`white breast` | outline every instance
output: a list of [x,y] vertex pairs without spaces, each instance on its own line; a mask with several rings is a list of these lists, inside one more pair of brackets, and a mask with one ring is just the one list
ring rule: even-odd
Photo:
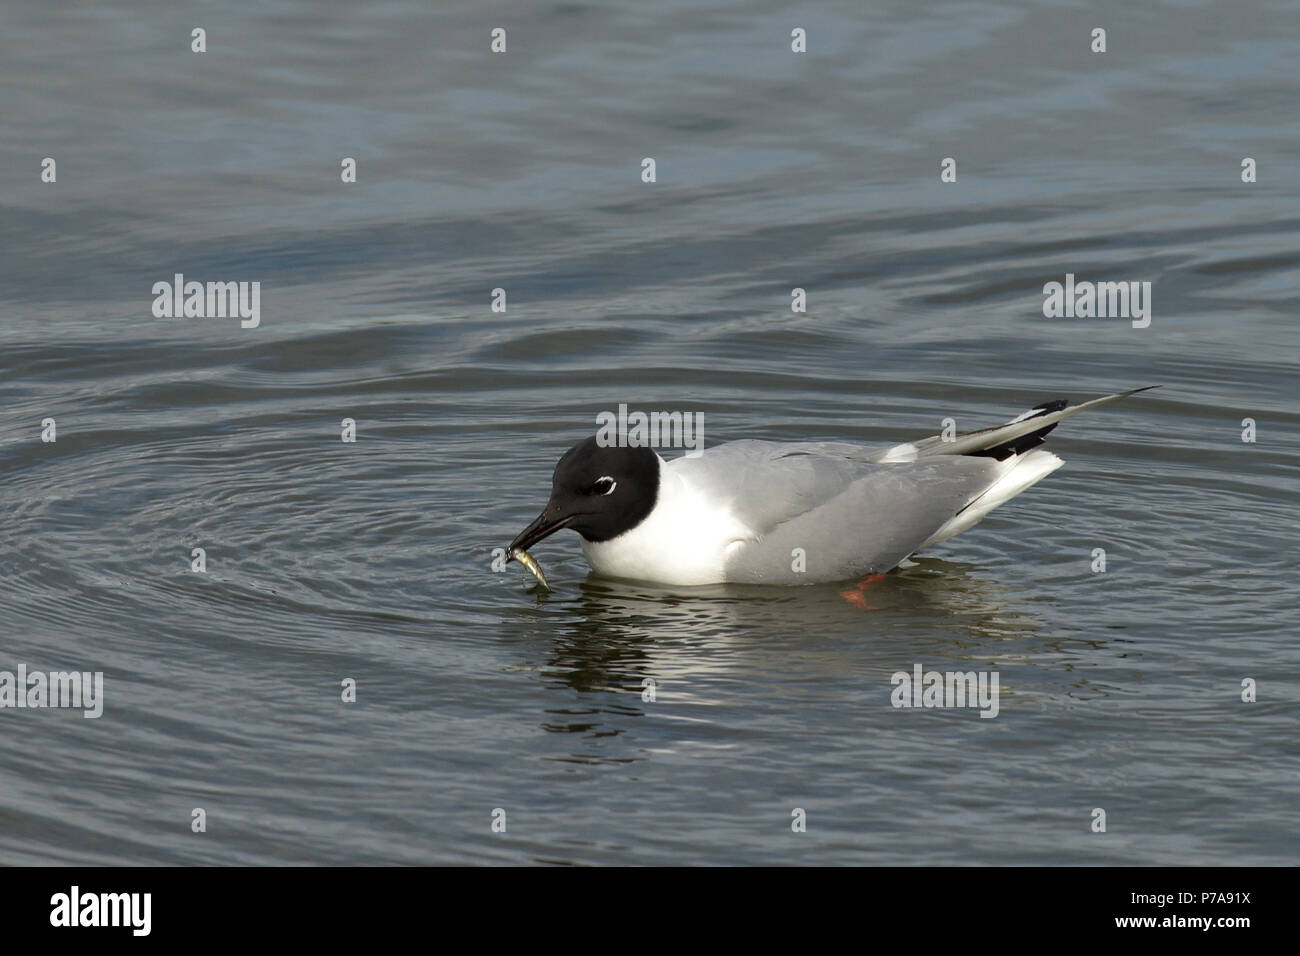
[[729,503],[706,498],[668,464],[659,458],[660,472],[659,496],[654,509],[637,527],[607,542],[582,542],[583,551],[592,569],[600,575],[678,585],[704,585],[724,582],[725,563],[729,548],[740,542],[754,540],[756,535],[734,517]]

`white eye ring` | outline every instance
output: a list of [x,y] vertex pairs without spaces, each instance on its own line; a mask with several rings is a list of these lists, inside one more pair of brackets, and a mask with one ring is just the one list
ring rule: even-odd
[[592,484],[597,485],[603,482],[610,482],[610,487],[605,491],[601,492],[602,495],[608,495],[612,493],[617,486],[617,482],[610,476],[603,476],[599,478]]

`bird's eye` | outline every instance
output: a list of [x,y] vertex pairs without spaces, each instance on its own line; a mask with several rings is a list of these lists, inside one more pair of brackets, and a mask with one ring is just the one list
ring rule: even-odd
[[607,495],[613,492],[616,486],[615,480],[607,475],[596,480],[591,487],[589,493],[593,495]]

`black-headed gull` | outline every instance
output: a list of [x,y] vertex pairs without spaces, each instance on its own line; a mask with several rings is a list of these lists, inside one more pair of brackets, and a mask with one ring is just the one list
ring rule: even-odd
[[1147,389],[1141,388],[1070,406],[1065,399],[1044,403],[1002,425],[951,437],[936,436],[901,445],[870,447],[844,443],[738,440],[665,462],[651,447],[603,447],[594,436],[574,445],[557,463],[547,508],[509,545],[507,560],[562,528],[580,533],[584,554],[597,575],[674,585],[733,583],[796,585],[840,581],[890,570],[914,552],[967,530],[990,512],[1062,466],[1062,459],[1038,447],[1062,419]]

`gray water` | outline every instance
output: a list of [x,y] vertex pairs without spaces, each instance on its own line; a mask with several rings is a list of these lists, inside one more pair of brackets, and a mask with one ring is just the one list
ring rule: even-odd
[[[21,0],[0,14],[0,224],[0,669],[103,671],[103,712],[0,709],[0,862],[116,864],[476,863],[1225,864],[1295,862],[1298,846],[1296,349],[1300,7],[1295,3],[855,3],[383,4],[40,4]],[[516,563],[494,574],[491,558],[544,504],[554,460],[617,405],[704,413],[707,444],[742,438],[900,441],[998,423],[1047,398],[1079,399],[1152,383],[1163,388],[1070,420],[1048,442],[1067,466],[969,531],[847,601],[845,587],[671,589],[594,578],[568,531],[535,548],[555,590],[539,593]],[[924,669],[998,672],[1000,713],[892,708],[891,673]],[[152,285],[179,272],[198,281],[261,281],[260,326],[228,318],[154,318]],[[1152,320],[1043,317],[1043,283],[1078,279],[1152,282]],[[1089,52],[1092,27],[1108,28],[1107,53]],[[507,53],[488,52],[494,26],[507,28]],[[207,53],[190,52],[192,27],[207,29]],[[808,53],[790,51],[792,28],[807,29]],[[342,158],[358,160],[358,182],[341,183]],[[957,159],[957,182],[939,181],[943,158]],[[808,312],[791,312],[792,288],[807,290]],[[1257,160],[1258,182],[1242,183],[1242,158]],[[42,158],[57,160],[57,182],[40,181]],[[642,158],[656,159],[657,183],[641,182]]]

